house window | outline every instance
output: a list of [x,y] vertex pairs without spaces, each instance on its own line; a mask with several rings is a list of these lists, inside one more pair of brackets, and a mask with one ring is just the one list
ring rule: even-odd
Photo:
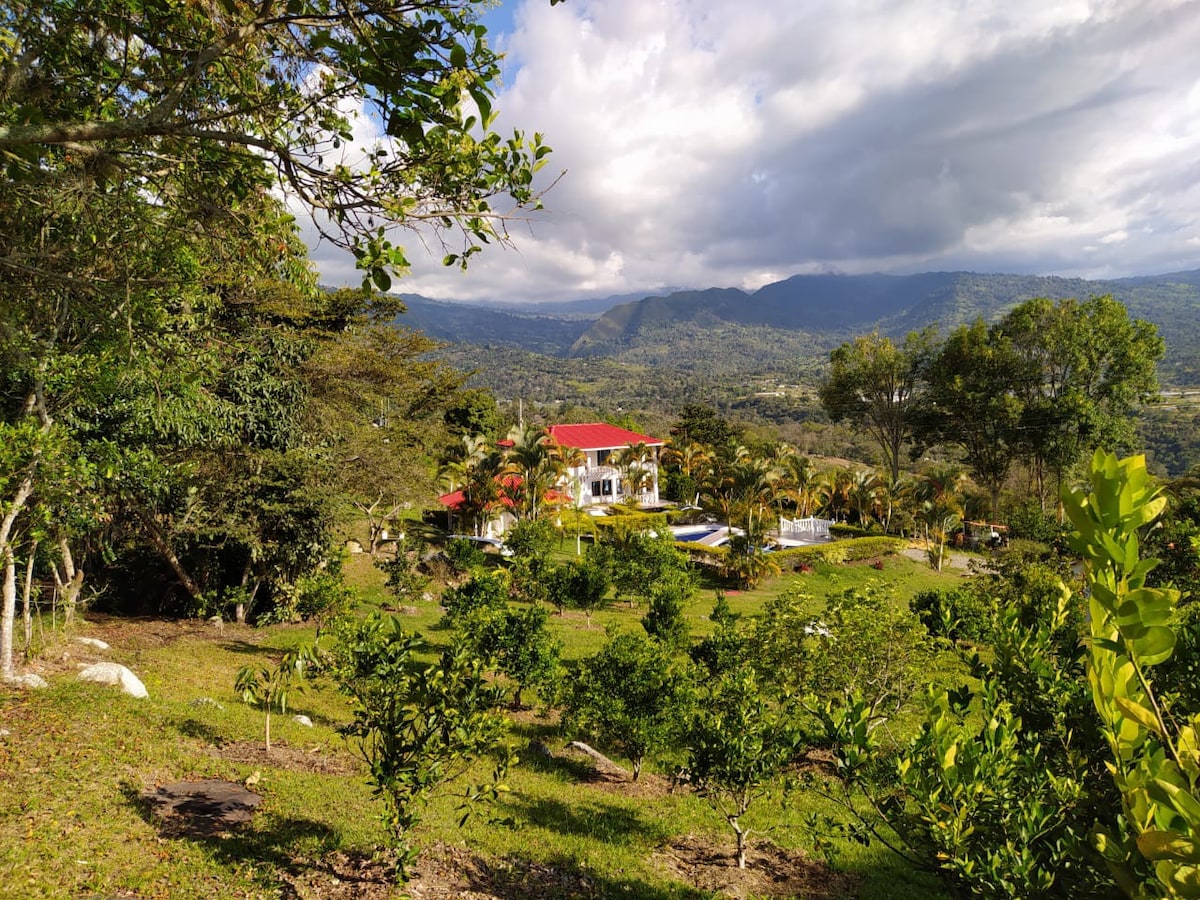
[[592,481],[591,490],[593,497],[604,496],[608,496],[613,494],[613,481],[610,479]]
[[612,449],[602,449],[596,451],[597,466],[603,466],[609,464],[610,461],[614,452]]
[[597,480],[591,483],[591,494],[594,496],[599,496],[601,492],[601,482]]

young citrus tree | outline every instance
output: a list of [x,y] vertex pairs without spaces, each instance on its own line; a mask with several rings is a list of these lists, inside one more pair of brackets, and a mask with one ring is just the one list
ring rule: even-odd
[[632,763],[634,781],[638,779],[646,759],[679,743],[693,699],[694,673],[688,660],[675,656],[669,647],[658,641],[631,633],[610,633],[608,641],[598,654],[582,662],[574,680],[567,689],[563,726],[568,733],[583,733],[607,748],[614,748],[625,754]]
[[796,708],[790,701],[776,702],[762,690],[754,667],[742,665],[724,673],[705,687],[688,728],[688,773],[693,789],[707,800],[726,820],[736,836],[736,861],[739,868],[745,868],[748,838],[752,832],[743,819],[755,801],[760,798],[796,755],[802,741]]
[[[342,729],[368,763],[370,782],[388,806],[384,817],[392,838],[399,880],[406,881],[420,850],[412,842],[412,832],[429,800],[444,786],[465,772],[477,758],[497,747],[504,730],[503,718],[496,710],[503,692],[487,681],[482,660],[460,641],[445,651],[437,662],[425,664],[417,659],[424,646],[421,636],[406,631],[396,617],[374,614],[348,631],[334,652],[336,677],[353,704],[353,721]],[[508,789],[501,783],[507,760],[498,768],[490,784],[467,788],[467,799],[491,798]]]

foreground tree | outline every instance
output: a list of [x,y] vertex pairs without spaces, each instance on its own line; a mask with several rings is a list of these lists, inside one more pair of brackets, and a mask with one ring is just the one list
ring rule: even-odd
[[[476,759],[497,747],[504,730],[503,718],[496,711],[503,694],[485,678],[483,661],[470,653],[461,642],[444,652],[436,663],[420,663],[417,656],[425,646],[419,636],[405,631],[397,618],[375,615],[350,629],[334,652],[336,677],[353,704],[353,721],[343,729],[367,762],[372,785],[388,806],[385,818],[397,857],[399,879],[406,881],[419,852],[412,842],[412,831],[421,818],[424,807],[440,788],[467,770]],[[505,789],[501,781],[506,762],[495,774],[491,784],[468,789],[467,799],[494,796]]]
[[744,816],[795,756],[802,740],[795,709],[790,703],[774,703],[761,689],[753,666],[744,664],[724,673],[709,683],[702,695],[688,729],[688,773],[693,789],[707,800],[726,820],[736,837],[736,864],[745,869],[748,838],[752,832],[746,825]]
[[[404,253],[390,244],[385,226],[422,223],[458,229],[465,241],[451,261],[470,256],[485,242],[503,235],[502,221],[490,201],[503,195],[518,206],[533,204],[532,171],[547,151],[538,138],[527,144],[519,133],[507,141],[488,129],[494,118],[490,102],[500,63],[476,21],[480,5],[470,0],[388,4],[365,0],[333,5],[316,0],[194,5],[83,2],[11,5],[0,19],[6,38],[1,62],[5,92],[0,129],[0,148],[8,153],[9,177],[36,177],[47,165],[72,164],[105,179],[113,172],[138,171],[146,196],[202,210],[216,199],[263,189],[265,160],[286,190],[319,214],[315,220],[326,239],[355,251],[380,288],[388,288],[387,269],[405,266]],[[378,123],[382,133],[375,146],[353,146],[356,117]],[[48,273],[50,259],[26,258]]]
[[[172,446],[231,448],[256,423],[284,438],[295,416],[270,416],[270,402],[240,419],[239,390],[250,386],[290,414],[288,381],[250,376],[237,383],[220,379],[232,366],[247,374],[256,367],[243,337],[231,346],[218,323],[237,319],[246,308],[284,313],[291,299],[267,297],[270,285],[290,284],[293,298],[316,291],[294,223],[273,189],[313,212],[317,227],[333,244],[353,250],[367,278],[383,289],[406,262],[387,229],[425,224],[461,235],[446,262],[462,262],[489,240],[504,239],[503,216],[514,208],[537,206],[532,177],[548,151],[539,141],[493,134],[490,95],[500,67],[476,21],[477,3],[446,0],[408,4],[297,2],[194,4],[83,1],[9,4],[0,14],[0,147],[6,176],[0,189],[0,401],[5,443],[18,445],[0,461],[0,564],[14,566],[31,508],[56,480],[49,447],[61,447],[102,475],[103,488],[119,488],[121,505],[163,552],[187,592],[197,599],[204,589],[187,571],[171,541],[185,481],[126,477],[167,473],[182,460],[163,457]],[[351,147],[355,124],[379,123],[380,141]],[[274,446],[259,433],[251,443],[277,453],[295,445],[289,438]],[[266,342],[261,360],[285,346]]]
[[1122,801],[1126,831],[1105,830],[1098,833],[1097,844],[1123,891],[1132,896],[1200,897],[1200,712],[1178,708],[1166,712],[1151,670],[1172,658],[1177,638],[1169,623],[1180,596],[1178,589],[1147,586],[1146,577],[1160,561],[1140,558],[1140,533],[1157,519],[1167,503],[1146,471],[1144,457],[1121,459],[1097,450],[1091,464],[1090,491],[1076,490],[1063,499],[1074,531],[1068,542],[1085,560],[1089,593],[1088,683],[1112,756],[1108,765]]

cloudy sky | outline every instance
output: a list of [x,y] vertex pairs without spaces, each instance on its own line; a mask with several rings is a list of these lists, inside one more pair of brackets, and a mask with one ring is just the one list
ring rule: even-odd
[[[515,248],[487,250],[468,270],[446,269],[407,239],[414,270],[396,289],[449,299],[544,300],[651,291],[667,286],[757,286],[801,272],[906,272],[953,269],[1108,277],[1200,268],[1200,3],[1165,0],[838,0],[570,0],[552,8],[548,0],[506,0],[488,19],[496,43],[507,52],[505,81],[497,99],[502,133],[514,126],[543,132],[554,151],[546,175],[566,174],[545,199],[547,212],[512,229]],[[319,246],[313,253],[328,283],[356,283],[352,263]]]

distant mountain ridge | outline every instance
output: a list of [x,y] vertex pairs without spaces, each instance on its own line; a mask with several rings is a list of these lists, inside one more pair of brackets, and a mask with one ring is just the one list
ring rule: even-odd
[[[1168,341],[1168,366],[1186,383],[1200,383],[1200,269],[1191,271],[1109,280],[962,272],[936,272],[907,275],[797,275],[749,293],[733,287],[680,291],[619,303],[598,314],[550,312],[550,307],[532,305],[520,307],[475,306],[404,296],[410,312],[400,321],[448,342],[519,348],[553,356],[602,356],[641,361],[660,360],[674,347],[681,357],[721,353],[723,348],[758,343],[773,330],[795,334],[780,342],[780,352],[795,352],[797,337],[813,348],[830,348],[850,336],[876,329],[895,337],[936,322],[944,332],[979,318],[992,322],[1019,302],[1035,297],[1057,299],[1111,294],[1126,305],[1132,316],[1154,322]],[[706,336],[721,333],[721,341],[706,340]],[[573,308],[571,304],[555,304],[554,309]]]
[[615,307],[602,315],[571,345],[570,356],[613,355],[645,343],[662,341],[662,329],[679,329],[682,325],[714,326],[718,323],[806,332],[830,347],[850,335],[876,329],[895,337],[936,322],[944,332],[980,318],[992,322],[1016,304],[1037,296],[1058,299],[1112,294],[1126,305],[1132,316],[1156,323],[1167,339],[1171,361],[1197,374],[1200,357],[1200,270],[1108,281],[1042,276],[941,272],[902,276],[880,275],[798,275],[751,293],[731,288],[694,291],[644,299]]

